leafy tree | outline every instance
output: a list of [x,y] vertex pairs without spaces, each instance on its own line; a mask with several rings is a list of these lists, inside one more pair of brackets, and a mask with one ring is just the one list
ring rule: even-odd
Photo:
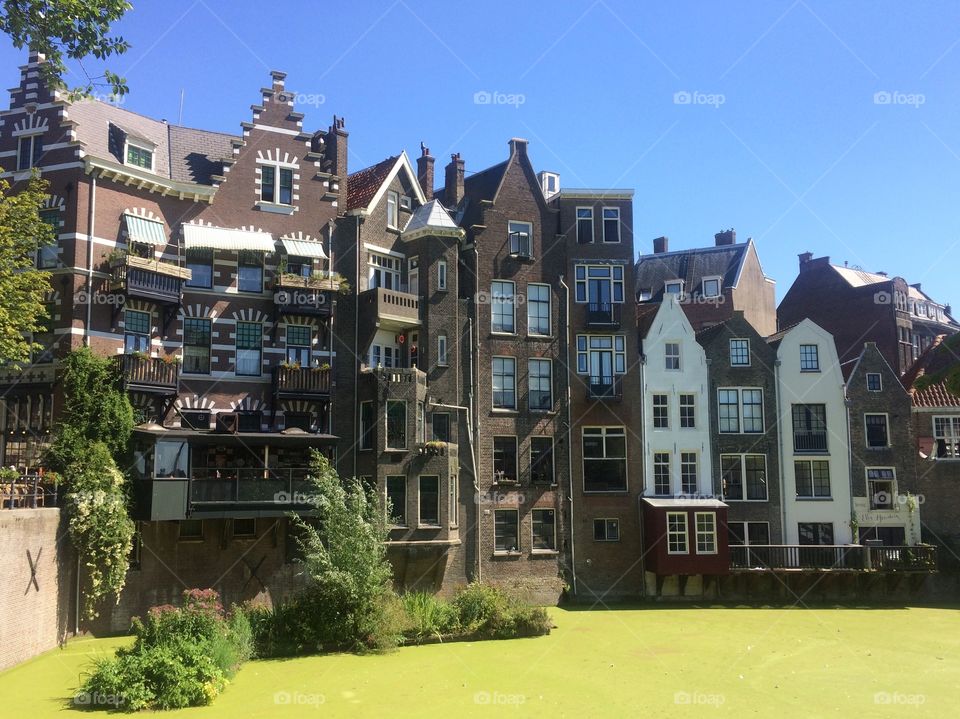
[[0,179],[0,361],[10,362],[18,366],[28,361],[34,347],[27,337],[31,333],[43,331],[48,315],[44,302],[50,287],[50,273],[36,269],[36,254],[39,247],[53,242],[54,235],[51,226],[40,218],[39,209],[47,197],[45,193],[47,183],[34,175],[23,189],[16,194],[9,194],[10,183]]
[[[109,56],[123,54],[130,46],[122,37],[110,35],[110,25],[120,19],[132,6],[125,0],[0,0],[0,30],[9,35],[14,46],[19,49],[28,47],[44,54],[47,60],[41,67],[43,78],[52,87],[65,87],[62,77],[66,73],[66,59],[81,61],[90,55],[101,61]],[[73,94],[91,94],[97,85],[107,85],[115,96],[121,96],[128,91],[125,79],[107,69],[102,76],[91,78],[88,74],[86,84],[73,90]]]

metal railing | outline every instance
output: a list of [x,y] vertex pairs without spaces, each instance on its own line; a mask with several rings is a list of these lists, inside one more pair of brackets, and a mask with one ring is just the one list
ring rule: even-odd
[[587,316],[586,320],[588,325],[615,326],[619,326],[621,322],[621,304],[608,302],[591,302],[587,304]]
[[588,381],[587,394],[589,399],[618,400],[622,398],[622,385],[620,376],[589,376]]
[[870,568],[879,571],[937,571],[937,547],[930,545],[918,545],[916,546],[889,546],[869,547],[870,561]]
[[57,506],[58,488],[56,482],[47,482],[41,474],[24,474],[0,481],[0,509],[38,508],[47,507],[53,507]]
[[859,545],[730,545],[730,565],[732,569],[769,569],[773,570],[786,569],[864,569],[865,565],[864,547]]
[[827,435],[826,431],[820,432],[800,432],[794,431],[794,450],[797,452],[825,452],[827,449]]
[[189,480],[188,498],[192,506],[214,505],[275,504],[279,506],[288,505],[302,506],[312,504],[311,485],[308,479],[310,468],[271,469],[244,467],[224,467],[220,468],[195,468]]

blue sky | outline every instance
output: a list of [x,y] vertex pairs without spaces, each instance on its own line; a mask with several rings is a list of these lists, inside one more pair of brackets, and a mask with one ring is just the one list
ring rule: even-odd
[[[338,3],[187,0],[172,2],[139,2],[117,28],[134,47],[108,65],[129,80],[127,108],[176,122],[184,91],[183,124],[237,133],[272,68],[288,72],[287,88],[299,94],[308,129],[327,127],[333,114],[346,117],[353,171],[406,148],[413,158],[424,140],[443,166],[455,150],[463,153],[468,173],[505,159],[510,136],[527,137],[535,167],[559,171],[565,187],[634,187],[637,250],[650,253],[654,236],[668,235],[673,249],[707,245],[721,228],[736,227],[738,239],[755,238],[766,272],[777,280],[781,297],[796,276],[797,254],[807,250],[868,269],[900,274],[944,302],[960,302],[950,277],[960,261],[960,213],[956,212],[960,170],[960,7],[956,3],[822,2],[811,0],[645,3],[617,1],[459,3],[403,0]],[[0,51],[8,87],[15,84],[24,55],[2,40]],[[497,102],[477,104],[477,93],[496,93]]]

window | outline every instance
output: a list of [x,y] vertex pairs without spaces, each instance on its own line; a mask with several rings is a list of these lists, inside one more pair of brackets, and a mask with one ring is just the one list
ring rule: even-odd
[[667,281],[664,286],[664,295],[674,295],[683,296],[683,281],[681,280]]
[[527,258],[532,257],[532,245],[531,241],[532,233],[532,224],[525,222],[509,221],[508,227],[510,250],[510,254],[515,256]]
[[612,303],[624,303],[623,265],[581,265],[577,264],[575,268],[575,302],[588,304],[588,311],[592,316],[597,313],[605,313],[612,319]]
[[513,436],[501,436],[493,438],[493,479],[495,483],[515,483],[518,477],[517,466],[517,438]]
[[764,432],[763,407],[763,394],[762,389],[736,388],[720,388],[718,392],[718,407],[719,429],[720,433],[760,433]]
[[256,252],[240,251],[238,259],[238,291],[258,293],[262,292],[263,286],[263,255]]
[[939,416],[933,418],[934,436],[936,447],[936,459],[960,459],[960,416],[953,417],[949,416]]
[[237,322],[236,327],[236,346],[235,375],[256,376],[261,375],[262,327],[261,323]]
[[515,358],[496,357],[492,358],[492,401],[494,409],[516,409],[516,386],[515,382],[516,362]]
[[719,433],[739,433],[740,422],[739,421],[739,392],[735,389],[718,389],[718,407],[719,429]]
[[126,164],[149,170],[153,170],[153,151],[127,142]]
[[184,410],[180,412],[181,422],[181,427],[185,429],[200,430],[210,430],[211,413],[208,411]]
[[807,523],[798,523],[799,544],[804,545],[834,545],[834,540],[833,523],[809,522]]
[[409,212],[412,210],[412,198],[407,195],[401,195],[399,200],[399,204],[401,209]]
[[732,339],[729,341],[730,361],[730,365],[734,367],[739,367],[750,366],[750,350],[749,339]]
[[889,446],[889,442],[887,418],[887,414],[864,414],[867,448],[884,448]]
[[728,533],[728,544],[732,546],[741,545],[770,545],[769,522],[745,522],[735,521],[727,523]]
[[588,244],[593,243],[593,212],[592,208],[586,208],[578,207],[576,210],[576,222],[577,240],[579,244]]
[[800,366],[801,372],[820,372],[818,352],[818,346],[814,344],[800,344]]
[[737,500],[766,501],[768,496],[767,492],[766,469],[766,456],[761,454],[722,454],[720,459],[722,490],[722,495],[725,500]]
[[529,284],[527,288],[527,331],[529,335],[549,336],[551,331],[551,310],[550,289],[549,285],[537,284]]
[[528,380],[529,384],[528,397],[529,410],[534,411],[540,411],[549,410],[553,408],[552,393],[552,369],[550,360],[540,359],[530,359],[528,363]]
[[547,551],[552,552],[557,550],[556,539],[555,510],[551,509],[533,509],[531,513],[532,519],[532,549],[534,552],[541,551]]
[[437,286],[438,291],[445,291],[448,289],[447,284],[447,261],[442,259],[438,261],[437,268],[438,271]]
[[397,257],[369,252],[368,257],[368,289],[380,288],[396,290],[401,290],[400,274],[401,270],[401,260]]
[[312,327],[308,325],[288,325],[286,327],[286,362],[305,368],[311,366]]
[[386,478],[386,497],[389,509],[389,520],[392,525],[402,527],[407,525],[406,516],[406,497],[407,481],[405,476],[399,475],[388,475]]
[[711,512],[695,512],[696,532],[696,554],[717,554],[717,546],[716,515]]
[[531,437],[530,460],[531,481],[538,484],[554,484],[553,438],[546,436]]
[[679,398],[680,424],[680,428],[696,428],[696,399],[694,394],[681,394]]
[[895,472],[893,468],[866,468],[867,477],[869,505],[872,510],[892,510],[897,508],[897,494]]
[[519,539],[519,511],[510,509],[496,509],[494,513],[495,541],[495,552],[503,553],[518,552],[520,548]]
[[52,228],[52,232],[53,242],[49,244],[39,244],[37,252],[37,265],[38,269],[49,269],[58,266],[58,245],[57,238],[59,234],[60,221],[58,210],[44,210],[39,213],[40,219]]
[[620,212],[619,208],[605,208],[602,209],[603,225],[603,243],[620,243]]
[[184,318],[183,322],[184,342],[184,350],[182,371],[186,373],[203,374],[210,374],[211,319]]
[[191,278],[185,282],[186,287],[205,288],[212,288],[213,284],[213,254],[212,250],[202,249],[188,249],[186,252],[186,266],[191,272]]
[[721,293],[720,291],[721,287],[721,279],[717,277],[711,277],[707,278],[704,278],[702,284],[702,292],[704,297],[711,298],[719,297]]
[[515,333],[515,325],[514,283],[505,281],[493,281],[490,295],[492,319],[491,331],[497,333]]
[[129,354],[134,352],[149,353],[151,336],[150,313],[127,309],[124,312],[124,352]]
[[437,340],[438,344],[437,361],[438,366],[448,366],[447,336],[444,334],[439,334]]
[[284,412],[284,429],[299,429],[305,432],[310,432],[312,427],[312,414],[309,412],[289,412]]
[[577,373],[589,376],[590,394],[595,397],[613,396],[615,391],[615,376],[625,374],[626,353],[625,348],[625,337],[621,335],[577,335]]
[[450,417],[449,413],[435,412],[431,414],[432,435],[432,439],[436,441],[450,442]]
[[387,449],[404,449],[407,447],[406,406],[406,401],[402,400],[388,400],[386,404],[387,433],[386,442]]
[[426,441],[425,434],[425,406],[423,402],[417,402],[416,409],[416,441],[419,445]]
[[262,413],[259,411],[239,411],[237,414],[237,426],[238,432],[260,432],[262,428]]
[[827,452],[827,434],[825,404],[808,405],[794,404],[792,408],[792,418],[794,438],[794,451],[798,453],[811,452]]
[[21,136],[18,141],[18,151],[17,170],[24,170],[39,166],[43,151],[42,135],[31,135],[29,136]]
[[293,169],[270,165],[261,165],[261,201],[265,203],[289,205],[293,205]]
[[203,540],[203,520],[180,520],[178,523],[178,539],[186,541],[193,540]]
[[386,212],[387,228],[399,228],[399,217],[398,213],[399,209],[398,204],[398,193],[394,191],[388,191],[386,201]]
[[741,396],[743,433],[762,433],[764,429],[762,389],[742,389],[740,392]]
[[232,536],[236,538],[256,538],[256,518],[233,518]]
[[880,373],[867,373],[866,378],[867,390],[873,392],[878,392],[882,391],[882,378]]
[[419,481],[419,506],[418,525],[423,526],[440,526],[440,496],[439,487],[440,481],[438,476],[420,476]]
[[681,367],[680,362],[680,344],[675,342],[667,342],[665,345],[665,369],[668,370],[679,371]]
[[831,497],[829,462],[820,460],[795,460],[796,494],[797,498],[810,498]]
[[695,452],[680,452],[680,458],[681,480],[681,493],[685,495],[697,495],[698,473],[698,454]]
[[594,541],[600,541],[615,542],[620,540],[619,525],[619,520],[610,518],[594,519]]
[[655,452],[653,456],[654,495],[671,495],[671,462],[670,453],[666,452]]
[[400,348],[396,345],[390,345],[372,344],[370,348],[369,359],[369,366],[374,367],[384,367],[389,368],[401,366]]
[[456,475],[450,475],[448,482],[448,510],[449,526],[456,527],[459,523],[459,485]]
[[369,450],[374,448],[374,403],[371,401],[364,401],[359,404],[360,414],[360,427],[359,450]]
[[585,427],[582,431],[582,444],[584,471],[584,492],[602,492],[627,491],[626,435],[624,427]]
[[687,514],[683,512],[666,512],[667,526],[668,554],[688,554],[687,520]]
[[665,429],[669,428],[669,418],[668,395],[664,394],[654,394],[652,398],[653,404],[653,427],[659,429]]

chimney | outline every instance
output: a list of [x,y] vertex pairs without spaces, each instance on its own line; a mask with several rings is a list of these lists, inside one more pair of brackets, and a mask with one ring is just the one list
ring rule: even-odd
[[510,154],[511,157],[515,155],[526,157],[528,141],[526,139],[514,137],[509,140]]
[[347,166],[348,132],[344,129],[345,123],[344,118],[333,115],[333,122],[326,135],[326,155],[330,162],[330,172],[338,177],[338,187],[334,189],[334,184],[331,180],[331,190],[339,190],[338,206],[346,208],[347,195]]
[[715,234],[715,245],[720,246],[733,245],[736,241],[736,234],[735,230],[731,228],[732,229],[725,230]]
[[883,277],[888,277],[888,273],[884,271],[878,271],[874,273],[876,274]]
[[804,269],[804,265],[808,264],[813,258],[813,253],[809,252],[805,252],[798,255],[799,259],[800,270],[802,271]]
[[668,252],[669,240],[667,236],[662,236],[653,240],[653,248],[654,254],[662,254]]
[[286,74],[285,72],[277,71],[270,71],[272,83],[272,88],[274,92],[282,95],[284,90]]
[[421,142],[420,146],[421,150],[421,156],[417,158],[417,177],[421,188],[427,201],[433,200],[434,166],[435,158],[431,156],[428,148]]
[[464,162],[461,158],[459,153],[455,153],[451,155],[451,162],[445,167],[445,175],[444,196],[445,204],[449,207],[457,207],[464,196]]
[[946,315],[952,316],[952,307],[950,304],[946,304],[945,306],[944,304],[943,310]]
[[919,291],[922,291],[921,284],[922,283],[917,283],[909,285]]

